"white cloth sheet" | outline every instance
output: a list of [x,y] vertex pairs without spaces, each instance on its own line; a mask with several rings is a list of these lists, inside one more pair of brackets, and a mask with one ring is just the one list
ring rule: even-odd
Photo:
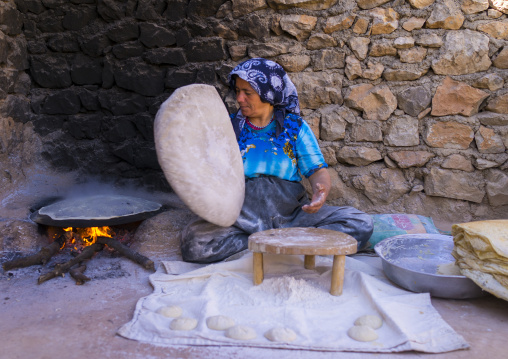
[[[158,345],[224,345],[330,351],[395,352],[412,350],[431,353],[438,353],[468,348],[468,343],[448,325],[431,305],[430,296],[426,293],[416,294],[395,287],[387,280],[380,268],[363,261],[347,257],[343,292],[342,296],[332,296],[329,292],[330,287],[332,259],[327,257],[316,257],[316,270],[304,269],[302,256],[264,255],[264,266],[265,278],[262,284],[254,287],[252,279],[252,254],[248,253],[239,259],[204,266],[177,261],[166,262],[150,277],[154,292],[138,301],[132,321],[119,328],[118,333],[127,338]],[[242,341],[231,339],[225,336],[224,332],[208,329],[205,318],[220,314],[233,318],[237,324],[249,326],[256,330],[256,339]],[[346,333],[358,317],[366,314],[377,315],[383,319],[383,326],[376,330],[379,338],[371,342],[361,342],[353,340]],[[169,329],[172,319],[156,313],[157,308],[178,304],[183,310],[183,316],[198,319],[198,326],[192,331],[177,331]],[[292,329],[298,336],[292,343],[272,342],[263,336],[269,329],[280,326]]]

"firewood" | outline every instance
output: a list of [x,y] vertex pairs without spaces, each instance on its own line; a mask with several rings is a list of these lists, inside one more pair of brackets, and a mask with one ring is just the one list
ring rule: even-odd
[[69,274],[75,279],[76,283],[76,285],[81,285],[88,281],[90,281],[90,278],[85,275],[84,272],[87,268],[86,265],[82,264],[78,264],[78,266],[69,270]]
[[40,264],[45,265],[51,258],[51,257],[57,253],[65,242],[65,236],[60,236],[53,242],[47,246],[43,247],[40,251],[35,254],[5,262],[3,265],[3,269],[6,271],[16,268],[21,268],[28,267],[34,265]]
[[96,243],[104,244],[116,250],[122,255],[140,265],[148,270],[155,271],[155,266],[153,261],[146,257],[132,250],[117,240],[112,238],[104,237],[98,237]]
[[57,276],[65,276],[65,273],[69,271],[69,269],[80,262],[90,258],[95,254],[95,252],[99,251],[103,249],[104,245],[97,242],[85,248],[79,255],[65,263],[55,265],[54,270],[42,275],[38,279],[38,285]]

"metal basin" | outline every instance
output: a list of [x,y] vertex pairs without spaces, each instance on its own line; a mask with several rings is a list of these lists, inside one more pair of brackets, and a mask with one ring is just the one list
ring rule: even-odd
[[438,273],[438,266],[456,262],[451,254],[454,245],[452,236],[433,234],[410,234],[391,237],[379,242],[374,248],[376,253],[381,257],[383,269],[386,275],[391,281],[408,290],[415,292],[429,292],[431,296],[443,298],[463,299],[484,296],[483,290],[471,280],[463,275],[444,275]]

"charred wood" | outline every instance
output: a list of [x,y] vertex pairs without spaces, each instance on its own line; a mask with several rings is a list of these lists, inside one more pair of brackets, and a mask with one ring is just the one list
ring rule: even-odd
[[67,272],[75,265],[85,260],[90,258],[97,252],[103,249],[104,245],[97,242],[85,248],[79,255],[65,263],[55,265],[54,270],[42,275],[38,279],[38,285],[57,276],[64,276],[66,272]]
[[75,279],[76,283],[76,285],[81,285],[88,281],[90,281],[90,278],[85,275],[84,272],[86,269],[86,265],[82,264],[78,264],[78,266],[73,268],[69,270],[69,275],[70,273],[71,277]]
[[153,261],[146,257],[132,250],[128,247],[124,245],[120,242],[112,238],[104,237],[98,237],[96,243],[104,244],[116,250],[122,255],[127,258],[133,261],[148,270],[155,271],[155,266]]
[[44,247],[37,253],[29,256],[8,261],[3,264],[3,269],[7,271],[16,268],[22,268],[40,264],[44,265],[50,260],[52,256],[58,252],[65,242],[65,236],[60,236],[47,246]]

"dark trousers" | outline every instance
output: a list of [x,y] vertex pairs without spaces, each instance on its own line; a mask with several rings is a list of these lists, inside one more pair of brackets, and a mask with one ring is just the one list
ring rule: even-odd
[[283,180],[275,177],[261,177],[246,180],[245,199],[241,212],[236,222],[231,227],[221,227],[201,219],[197,219],[186,226],[182,233],[181,242],[181,249],[184,262],[210,263],[222,260],[247,248],[249,234],[276,228],[301,227],[310,227],[334,230],[349,234],[357,240],[359,249],[364,247],[372,234],[373,228],[373,222],[371,216],[352,207],[323,206],[317,213],[309,214],[303,211],[301,207],[309,202],[305,189],[300,183]]

